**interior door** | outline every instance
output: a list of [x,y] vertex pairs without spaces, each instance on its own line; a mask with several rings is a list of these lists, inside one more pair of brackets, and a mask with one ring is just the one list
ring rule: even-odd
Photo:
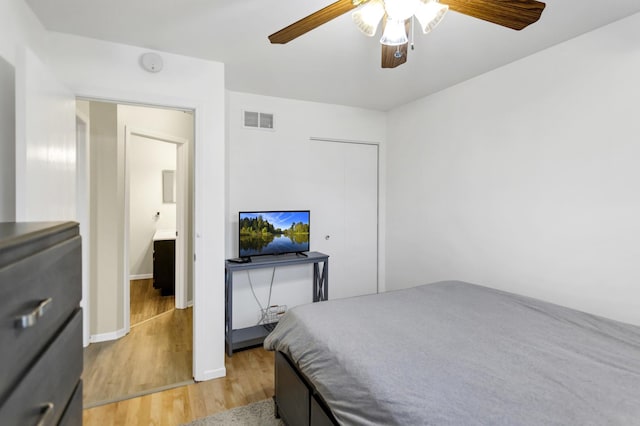
[[310,143],[311,175],[315,176],[313,183],[318,194],[325,194],[321,199],[315,200],[311,219],[312,223],[311,238],[312,249],[329,254],[329,298],[334,299],[366,294],[377,293],[378,287],[378,145],[321,141],[312,140]]
[[19,51],[16,66],[16,221],[27,221],[76,220],[76,130],[75,99],[71,91],[60,83],[48,67],[27,47]]

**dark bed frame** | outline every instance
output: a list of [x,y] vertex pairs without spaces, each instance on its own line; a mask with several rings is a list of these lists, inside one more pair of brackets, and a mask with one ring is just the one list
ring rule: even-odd
[[333,415],[322,397],[311,383],[289,358],[284,353],[277,351],[275,355],[275,416],[282,419],[289,426],[327,426],[339,424]]

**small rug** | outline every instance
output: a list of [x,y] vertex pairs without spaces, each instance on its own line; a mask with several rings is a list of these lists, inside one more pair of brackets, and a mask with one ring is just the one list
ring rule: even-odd
[[223,425],[252,426],[285,426],[281,419],[274,418],[274,403],[272,399],[267,399],[219,413],[214,415],[199,419],[183,426],[212,426]]

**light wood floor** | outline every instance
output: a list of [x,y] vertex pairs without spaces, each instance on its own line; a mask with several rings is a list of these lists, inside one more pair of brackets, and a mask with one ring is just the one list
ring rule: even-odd
[[162,296],[160,290],[153,288],[153,279],[130,280],[130,323],[132,326],[139,323],[171,310],[175,308],[175,296]]
[[274,392],[274,354],[261,348],[236,352],[231,358],[226,357],[226,377],[181,387],[94,408],[84,410],[83,421],[85,426],[135,425],[174,426],[242,405],[272,397]]
[[[134,316],[139,322],[132,326],[128,335],[118,340],[91,344],[84,350],[83,393],[83,405],[88,407],[169,387],[192,382],[192,309],[177,310],[173,308],[173,297],[165,297],[171,299],[170,309],[163,313],[169,303],[163,298],[159,299],[152,293],[160,291],[152,288],[151,283],[147,282],[145,287],[151,287],[151,293],[141,285],[132,285],[131,299],[132,325]],[[140,300],[147,297],[144,303]]]

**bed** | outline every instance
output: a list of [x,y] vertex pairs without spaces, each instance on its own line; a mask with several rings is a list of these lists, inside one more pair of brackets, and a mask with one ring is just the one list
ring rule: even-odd
[[290,310],[264,342],[265,349],[276,351],[276,412],[290,426],[340,424],[349,425],[640,425],[640,328],[522,296],[459,281],[444,281],[399,291],[299,306]]

